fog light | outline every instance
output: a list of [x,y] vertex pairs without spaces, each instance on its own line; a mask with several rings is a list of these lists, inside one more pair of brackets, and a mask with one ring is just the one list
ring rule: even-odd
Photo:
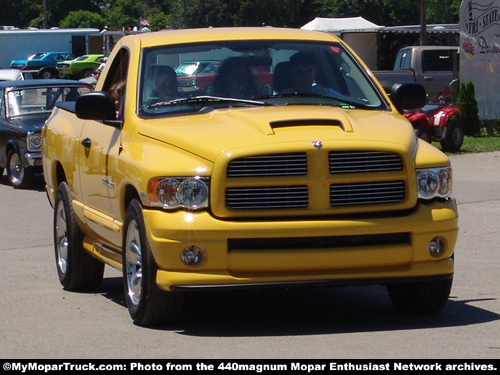
[[440,237],[435,237],[429,242],[428,247],[428,251],[431,256],[438,256],[442,254],[444,252],[445,248],[445,244],[442,238]]
[[198,247],[194,246],[192,246],[184,249],[181,256],[182,261],[187,265],[191,266],[197,264],[201,261],[202,257],[202,249]]

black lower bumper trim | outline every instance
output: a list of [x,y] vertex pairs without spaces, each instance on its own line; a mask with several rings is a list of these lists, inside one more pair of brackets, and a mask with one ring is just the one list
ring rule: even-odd
[[171,287],[171,291],[189,291],[214,290],[221,290],[226,289],[230,290],[239,289],[283,288],[308,287],[325,287],[348,286],[386,285],[391,284],[416,283],[452,279],[454,274],[443,275],[420,277],[398,278],[363,279],[335,280],[306,281],[288,282],[256,283],[232,284],[195,285],[176,285]]

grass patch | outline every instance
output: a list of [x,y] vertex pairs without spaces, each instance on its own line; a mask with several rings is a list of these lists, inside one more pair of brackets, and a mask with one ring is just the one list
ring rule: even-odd
[[[457,154],[476,153],[485,152],[500,151],[500,137],[497,136],[491,137],[484,136],[476,137],[465,136],[462,147],[458,152],[452,154]],[[440,142],[432,142],[433,145],[441,150]]]

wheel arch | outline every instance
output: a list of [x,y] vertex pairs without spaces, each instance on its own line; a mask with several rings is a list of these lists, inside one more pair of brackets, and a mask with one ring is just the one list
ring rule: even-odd
[[66,174],[64,170],[64,168],[60,162],[57,162],[55,165],[55,171],[54,175],[55,181],[55,186],[59,186],[61,182],[68,182]]
[[44,176],[46,184],[46,191],[49,196],[49,201],[53,204],[55,200],[58,188],[62,182],[69,183],[63,166],[59,161],[55,161],[54,163],[49,166],[50,170],[46,170],[44,165]]
[[412,120],[410,120],[411,123],[414,128],[418,127],[425,128],[430,128],[429,122],[427,117],[419,117],[419,118]]
[[137,199],[141,202],[140,197],[140,195],[137,190],[133,185],[129,184],[128,184],[124,187],[123,194],[122,216],[124,218],[126,214],[126,212],[132,200]]
[[19,153],[19,145],[12,139],[7,142],[5,153],[5,155],[6,159],[8,154],[9,156],[10,151],[13,150],[14,150]]

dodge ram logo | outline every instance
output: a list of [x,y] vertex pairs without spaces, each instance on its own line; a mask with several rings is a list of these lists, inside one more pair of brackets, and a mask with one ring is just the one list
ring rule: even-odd
[[314,141],[312,141],[312,146],[317,149],[321,149],[323,146],[323,145],[322,141],[316,140]]

